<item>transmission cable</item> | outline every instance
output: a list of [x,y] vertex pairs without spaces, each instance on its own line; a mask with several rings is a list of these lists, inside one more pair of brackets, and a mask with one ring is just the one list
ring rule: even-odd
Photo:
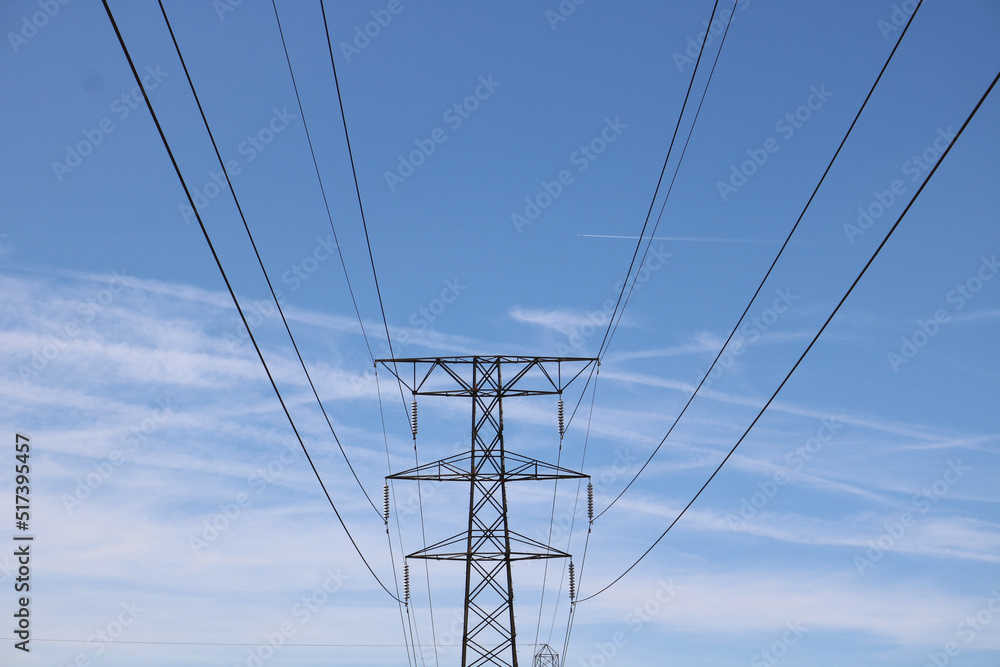
[[[600,369],[598,367],[592,393],[581,459],[580,470],[582,471],[585,465],[590,435]],[[579,480],[575,496],[573,510],[571,514],[570,523],[567,538],[566,552],[571,550],[576,519],[579,508],[580,491],[582,487],[582,480]],[[551,642],[554,627],[566,569],[565,564],[560,579],[560,586],[556,604],[546,643]],[[588,534],[592,528],[588,520]]]
[[[376,366],[375,374],[377,394],[385,448],[387,467],[390,477],[392,474],[392,467],[385,419],[377,368]],[[392,493],[393,515],[395,522],[401,554],[404,562],[404,573],[406,566],[406,551],[404,545],[395,490],[395,484],[390,483]],[[415,615],[411,617],[409,602],[410,596],[404,592],[406,615],[406,623],[409,627],[411,636],[418,637],[414,641],[412,664],[417,664],[416,647],[419,643],[419,633],[416,629]],[[395,569],[395,560],[393,560],[394,577],[396,576]],[[387,521],[386,527],[388,533],[389,529]],[[436,635],[433,640],[436,642]]]
[[[380,415],[382,423],[387,465],[391,477],[392,470],[384,411],[377,368],[375,372]],[[426,559],[424,559],[425,573],[427,584],[428,606],[431,612],[432,630],[432,639],[435,656],[435,664],[438,664],[437,637],[434,624],[433,609],[429,572]],[[406,555],[399,517],[398,507],[396,503],[395,484],[392,484],[394,515],[401,552],[405,563]],[[415,634],[415,645],[421,645],[418,626],[415,612],[412,619],[413,628],[410,632]],[[422,496],[418,483],[418,506],[422,518]],[[423,539],[423,545],[425,549],[427,545],[423,521],[421,521],[421,532]],[[410,616],[409,604],[407,606],[407,616]],[[425,663],[424,657],[421,652],[420,660]],[[416,662],[416,653],[414,653],[414,662]]]
[[[573,626],[575,619],[576,600],[571,599],[564,640],[562,659],[564,665],[565,662]],[[582,456],[580,465],[582,470],[585,464],[587,451],[592,423],[594,404],[596,400],[597,380],[595,380]],[[577,585],[576,591],[580,590],[593,524],[593,520],[588,516],[588,525]],[[578,485],[567,543],[567,552],[571,547],[579,501],[581,481]],[[553,613],[553,619],[550,627],[548,639],[551,641],[558,609],[558,599],[556,607]],[[589,515],[590,494],[588,489],[588,515]],[[562,577],[560,583],[560,594],[562,589]],[[596,378],[599,379],[599,367]]]
[[[351,146],[345,110],[337,73],[324,0],[320,0],[322,17],[337,96],[352,173],[375,286],[390,356],[392,358],[404,414],[406,410],[406,403],[403,394],[403,386],[399,376],[392,345],[390,332],[380,288],[371,244],[355,162]],[[428,603],[431,617],[432,631],[434,633],[434,615],[430,592],[429,567],[425,561],[425,570],[427,574],[428,588]],[[424,518],[421,498],[420,503],[420,517],[422,531],[425,535],[424,524]],[[416,441],[414,439],[414,454],[416,463],[419,467],[419,460],[417,456]],[[424,546],[426,549],[426,537],[424,537]],[[435,649],[435,658],[437,661],[437,653]]]
[[316,175],[321,191],[324,204],[344,272],[346,282],[359,323],[370,357],[374,362],[374,356],[364,325],[353,289],[349,277],[346,265],[334,223],[324,183],[320,171],[316,154],[306,120],[305,113],[292,67],[288,50],[275,0],[272,1],[275,17],[294,92],[299,110]]
[[1000,77],[998,73],[952,140],[931,169],[922,183],[846,292],[784,378],[744,432],[694,496],[650,547],[631,565],[621,574],[597,592],[579,600],[581,602],[589,600],[604,592],[624,577],[645,558],[677,523],[715,477],[753,428],[812,348],[895,231],[950,151],[994,88]]
[[[271,0],[273,11],[296,100],[310,152],[317,180],[320,187],[325,208],[338,251],[348,289],[367,349],[373,364],[375,358],[364,325],[363,321],[349,277],[341,246],[339,242],[328,199],[311,136],[294,72],[275,0]],[[400,599],[398,575],[395,568],[395,555],[392,548],[391,534],[386,520],[386,534],[392,568],[397,600]],[[407,645],[408,662],[411,666],[415,663],[410,662],[410,646],[411,640],[407,635],[407,622],[403,616],[404,602],[397,602],[399,610],[404,639]],[[414,642],[414,662],[416,653],[416,642]],[[385,434],[383,419],[383,433]]]
[[356,168],[347,127],[346,115],[340,89],[327,19],[324,0],[320,0],[321,12],[328,45],[330,60],[333,72],[335,86],[344,129],[344,134],[349,156],[358,203],[376,290],[389,348],[390,357],[393,357],[392,344],[378,281],[376,268],[371,245]]
[[[606,333],[606,342],[602,343],[602,350],[598,355],[601,359],[606,353],[617,330],[636,285],[661,219],[678,175],[680,167],[683,162],[703,105],[732,23],[732,18],[726,25],[723,33],[710,71],[708,76],[680,155],[674,169],[673,175],[661,204],[661,208],[649,237],[647,244],[630,285],[616,321],[613,316],[609,322],[609,333]],[[642,245],[646,225],[638,238],[636,252]],[[628,273],[622,287],[623,293],[630,280]],[[730,15],[735,17],[736,7],[740,0],[736,0]]]
[[158,0],[159,6],[187,80],[215,153],[226,179],[227,184],[260,267],[287,333],[312,391],[337,445],[357,483],[374,511],[381,517],[381,514],[362,484],[345,450],[341,444],[305,363],[268,274],[229,175],[200,100],[163,4],[162,0]]
[[[541,629],[545,592],[550,559],[545,559],[538,615],[538,621],[536,627],[535,643],[537,644]],[[593,364],[589,375],[563,432],[568,432],[570,423],[581,405],[594,374],[598,368],[598,364]],[[553,494],[550,515],[550,522],[546,544],[551,545],[559,481],[557,477],[554,481]],[[561,433],[555,467],[559,468],[562,464],[563,442],[563,436]],[[560,586],[557,594],[556,609],[558,608],[558,597],[561,593],[562,587],[562,575],[560,575]],[[579,486],[583,482],[578,480],[577,501],[579,496]],[[574,511],[573,519],[575,520],[576,505]],[[593,403],[591,403],[591,416],[593,409]],[[589,420],[588,422],[588,437],[589,435]]]
[[[633,268],[641,246],[641,240],[649,223],[658,193],[663,180],[672,151],[684,114],[697,73],[707,40],[710,31],[706,30],[692,74],[672,136],[664,163],[654,191],[652,199],[640,235],[640,240],[635,250],[626,275],[626,281],[623,285],[614,309],[609,320],[609,323],[597,355],[600,359],[611,331],[611,324],[614,320],[623,299],[626,285]],[[708,25],[712,23],[718,7],[719,0],[715,1]]]
[[354,548],[375,580],[390,597],[398,599],[382,582],[371,567],[340,514],[321,477],[296,426],[287,406],[242,310],[237,297],[209,235],[186,182],[149,98],[148,94],[121,33],[107,0],[102,0],[107,15],[139,88],[142,93],[149,112],[194,214],[218,269],[243,323],[260,361],[285,415],[332,509]]
[[[346,119],[346,114],[339,84],[329,27],[325,10],[325,0],[320,0],[321,13],[327,41],[329,55],[342,122],[344,130],[344,135],[352,171],[353,179],[371,267],[382,319],[384,326],[390,358],[395,357],[383,301],[380,290],[376,267],[364,210],[362,197]],[[406,406],[402,383],[396,372],[396,376],[404,412],[406,411]],[[393,361],[394,369],[398,371],[395,361]]]
[[[920,0],[879,73],[836,150],[781,247],[742,313],[704,375],[660,442],[639,470],[619,494],[599,513],[595,516],[595,520],[610,509],[634,483],[657,454],[689,407],[708,378],[730,342],[735,335],[789,243],[844,146],[892,59],[923,0]],[[655,226],[651,236],[655,234]]]
[[[115,639],[114,644],[139,645],[201,646],[235,646],[260,647],[261,643],[237,642],[212,642],[178,641],[134,640],[121,640]],[[279,647],[300,648],[372,648],[403,647],[403,644],[389,644],[385,643],[373,644],[327,643],[282,643]],[[81,644],[94,642],[93,638],[87,639],[41,638],[31,637],[31,641],[42,642],[76,643]],[[12,637],[0,637],[0,640],[16,640]],[[444,646],[457,647],[461,645],[451,644]]]
[[[321,190],[329,221],[334,234],[352,300],[371,360],[374,364],[375,357],[368,339],[358,305],[349,278],[346,266],[333,221],[328,199],[309,130],[301,98],[291,62],[288,49],[275,0],[272,0],[272,6],[292,84],[297,103],[301,116],[315,171]],[[365,233],[372,265],[376,288],[379,298],[380,308],[382,303],[370,245],[361,197],[358,183],[346,125],[346,118],[344,118],[344,130],[351,162],[362,220],[365,227]],[[396,586],[397,601],[399,605],[400,619],[403,626],[404,641],[411,641],[406,637],[408,623],[403,618],[403,608],[405,603],[398,601],[399,593],[398,575],[395,569],[395,557],[392,547],[391,534],[386,520],[386,534],[392,563],[393,575]],[[410,629],[411,634],[416,633],[413,643],[413,664],[417,663],[416,647],[419,643],[419,633],[414,624]],[[383,416],[382,423],[384,437],[387,437]],[[410,660],[410,652],[408,646],[407,655],[408,663]],[[339,84],[337,84],[338,100],[340,97]],[[409,616],[409,606],[405,605],[408,618]],[[324,25],[326,25],[325,10],[323,14]],[[386,332],[388,341],[388,328],[386,322]],[[334,72],[335,82],[337,81],[335,67]],[[341,101],[341,110],[343,116],[343,106]],[[384,310],[383,308],[383,321],[385,321]],[[379,398],[380,408],[381,413],[381,398]],[[331,49],[331,64],[333,62]],[[435,646],[435,655],[438,648]],[[391,465],[389,471],[391,475]],[[327,30],[328,41],[329,35]]]

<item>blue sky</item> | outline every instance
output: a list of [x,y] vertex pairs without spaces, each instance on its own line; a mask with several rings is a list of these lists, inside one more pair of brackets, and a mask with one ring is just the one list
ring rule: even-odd
[[[3,376],[1,489],[13,497],[15,432],[32,442],[32,652],[25,656],[4,639],[2,664],[188,665],[458,664],[454,623],[462,603],[461,570],[447,564],[413,565],[409,626],[426,647],[408,655],[398,607],[368,572],[337,522],[278,404],[196,222],[100,2],[12,0],[1,5],[0,328]],[[550,643],[570,665],[995,665],[1000,651],[1000,499],[995,482],[1000,431],[998,167],[1000,108],[995,91],[985,102],[821,338],[718,476],[658,547],[613,588],[579,605],[565,653],[568,605],[563,563],[515,567],[519,659],[529,665],[535,643]],[[400,356],[598,354],[603,303],[617,297],[657,183],[713,2],[547,2],[498,5],[403,0],[328,4],[326,10],[375,267],[395,352]],[[711,35],[667,172],[668,182],[690,129],[692,137],[665,205],[636,289],[603,359],[564,440],[561,463],[594,476],[599,511],[620,492],[659,443],[728,335],[819,180],[901,32],[912,2],[723,2],[731,26],[693,131],[692,120],[722,36]],[[587,533],[585,514],[572,523],[577,486],[551,484],[518,484],[510,508],[519,532],[572,552],[584,598],[611,582],[659,536],[736,442],[852,283],[1000,69],[1000,4],[986,0],[923,4],[837,160],[719,367],[637,482]],[[175,33],[262,258],[333,425],[367,493],[379,504],[384,475],[413,465],[412,440],[392,377],[376,375],[345,279],[348,274],[374,356],[388,351],[318,2],[277,2],[303,109],[298,106],[270,2],[165,2]],[[350,474],[294,355],[243,228],[156,3],[110,3],[222,263],[328,490],[376,573],[391,589],[408,552],[430,543],[462,530],[464,488],[396,483],[391,557],[384,526]],[[508,439],[513,450],[552,462],[559,455],[555,402],[544,398],[508,401]],[[468,447],[468,405],[422,399],[419,461],[431,461]],[[13,556],[0,556],[0,612],[14,614]],[[306,139],[305,116],[344,261],[340,260]]]

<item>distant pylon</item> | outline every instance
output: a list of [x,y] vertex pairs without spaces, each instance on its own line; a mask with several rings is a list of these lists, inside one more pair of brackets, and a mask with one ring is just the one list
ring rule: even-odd
[[[518,666],[513,601],[512,561],[570,557],[567,553],[517,533],[509,528],[507,512],[507,483],[514,481],[572,479],[590,479],[587,475],[506,451],[503,430],[503,398],[559,394],[598,359],[582,358],[494,356],[389,359],[377,360],[414,395],[472,398],[472,434],[470,451],[391,475],[387,479],[467,482],[470,486],[468,530],[408,555],[407,558],[462,561],[466,564],[462,667],[491,665]],[[548,649],[548,653],[535,655],[535,665],[558,665],[558,656]],[[412,376],[398,367],[412,365]],[[554,656],[555,662],[538,662],[540,656],[547,660]],[[565,365],[572,369],[563,380]]]
[[545,643],[534,657],[533,667],[559,667],[559,656],[546,644]]

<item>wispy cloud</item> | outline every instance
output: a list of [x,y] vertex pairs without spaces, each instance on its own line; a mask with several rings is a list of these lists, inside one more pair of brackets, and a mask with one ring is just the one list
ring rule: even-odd
[[[82,582],[64,588],[67,613],[52,621],[52,634],[85,638],[98,620],[138,594],[154,623],[136,626],[133,639],[256,641],[268,617],[280,624],[295,601],[314,589],[329,567],[340,568],[352,579],[342,599],[328,608],[326,620],[341,619],[357,643],[380,643],[396,609],[386,604],[384,624],[357,624],[351,604],[370,606],[382,593],[353,552],[291,434],[252,349],[226,341],[236,316],[224,294],[138,279],[93,318],[79,319],[78,308],[108,283],[108,276],[1,277],[4,292],[0,346],[9,351],[1,368],[16,381],[0,386],[6,417],[31,428],[43,474],[37,487],[40,534],[48,535],[48,576],[59,582]],[[905,590],[831,583],[829,572],[792,571],[752,584],[756,560],[718,578],[682,566],[672,571],[685,591],[655,623],[667,629],[718,635],[718,610],[706,600],[734,600],[726,633],[765,632],[797,609],[815,627],[834,632],[865,630],[878,637],[913,643],[924,640],[911,627],[936,628],[937,616],[915,612],[900,614],[897,603],[876,602]],[[766,509],[735,533],[728,523],[726,505],[715,500],[691,509],[684,524],[696,538],[794,545],[814,549],[824,564],[840,558],[849,572],[851,556],[893,519],[907,486],[888,480],[875,482],[833,470],[805,470],[789,478],[798,491],[844,498],[855,504],[839,513]],[[615,509],[622,521],[597,521],[588,582],[615,577],[614,568],[641,546],[632,525],[666,525],[684,503],[682,488],[662,486],[666,475],[697,477],[712,468],[742,419],[740,409],[692,415],[691,427],[667,447]],[[585,401],[567,436],[565,457],[575,461],[589,426],[588,472],[606,480],[599,497],[606,500],[624,485],[662,436],[674,413],[655,401],[634,399],[642,388],[657,388],[683,399],[693,390],[693,383],[604,368],[602,385],[625,389],[626,399],[599,404],[591,420]],[[329,489],[379,575],[392,580],[383,527],[346,470],[290,348],[267,337],[264,352]],[[374,381],[366,362],[355,367],[309,347],[304,354],[342,441],[369,492],[377,496],[387,469]],[[926,516],[894,549],[893,557],[967,563],[1000,563],[997,525],[943,513]],[[897,437],[885,447],[966,446],[996,438],[855,414],[835,414],[789,401],[772,405],[777,414],[814,421],[831,416],[859,431]],[[527,402],[510,406],[510,424],[526,429],[510,442],[514,450],[537,448],[557,452],[554,406]],[[366,358],[357,320],[290,307],[287,315],[305,338],[335,335]],[[596,602],[587,618],[620,619],[649,596],[640,573]],[[551,490],[524,490],[511,504],[526,517],[525,534],[546,530]],[[515,309],[511,318],[562,333],[586,322],[574,311]],[[36,375],[21,383],[16,371],[71,320],[81,326]],[[728,469],[751,479],[775,474],[782,458],[766,450],[738,453]],[[411,345],[481,351],[483,342],[428,330],[412,330]],[[456,515],[442,488],[425,503],[435,538]],[[759,408],[761,398],[706,389],[703,396],[715,407]],[[453,421],[465,429],[466,407],[423,403],[422,419]],[[408,431],[395,438],[390,428],[388,453],[395,470],[413,463]],[[713,341],[701,336],[679,346],[651,351],[663,355],[705,354]],[[777,448],[801,442],[804,436],[778,424],[768,430],[768,443]],[[421,536],[414,514],[402,523],[406,550],[420,548]],[[462,592],[434,572],[443,599],[457,605]],[[170,418],[144,430],[160,400],[171,406]],[[295,572],[279,576],[273,569],[291,550],[297,554]],[[541,585],[534,573],[523,575],[522,596],[537,594]],[[872,439],[861,434],[854,443],[838,443],[840,454],[862,450]],[[969,600],[941,593],[940,608],[958,609]],[[190,538],[218,532],[204,551],[194,552]],[[450,445],[421,439],[422,457]],[[695,556],[684,542],[671,546],[688,562]],[[86,495],[70,514],[64,498]],[[239,493],[250,500],[230,516]],[[401,484],[393,489],[404,504],[409,497]],[[106,463],[116,450],[124,456],[109,469]],[[144,434],[132,450],[128,434]],[[270,477],[258,491],[262,470]],[[176,628],[166,638],[159,628]]]
[[984,322],[1000,318],[1000,309],[977,309],[950,316],[954,322],[969,323],[973,323]]
[[532,324],[569,336],[580,328],[585,326],[594,327],[594,322],[585,313],[577,311],[563,310],[526,309],[519,306],[514,306],[508,310],[508,316],[519,323]]

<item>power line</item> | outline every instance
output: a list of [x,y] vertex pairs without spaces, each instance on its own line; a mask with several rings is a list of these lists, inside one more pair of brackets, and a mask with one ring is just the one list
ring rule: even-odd
[[[430,582],[429,567],[429,562],[424,560],[425,577],[427,582],[427,590],[428,606],[431,625],[432,639],[434,646],[435,666],[439,665],[439,657],[437,647],[437,637],[432,595]],[[421,522],[421,532],[423,547],[427,549],[427,542],[423,508],[422,486],[420,480],[417,480],[417,487],[418,509]],[[414,455],[415,467],[420,467],[415,440],[414,442]]]
[[[319,168],[315,151],[308,128],[304,110],[290,58],[283,30],[281,26],[280,16],[276,6],[276,2],[272,0],[272,5],[286,61],[303,124],[315,171],[321,190],[328,218],[336,240],[340,257],[348,287],[354,307],[370,357],[374,363],[375,358],[365,330],[362,317],[349,278],[346,266],[334,225],[328,199]],[[368,238],[367,226],[351,146],[342,102],[335,67],[326,19],[325,10],[321,4],[324,24],[326,30],[336,88],[341,110],[344,127],[345,137],[347,144],[357,196],[373,271],[373,275],[383,319],[386,329],[387,340],[391,352],[391,342],[380,293],[370,242]],[[389,541],[390,557],[393,561],[393,573],[398,595],[398,583],[391,543],[391,538],[387,525],[387,537]],[[384,437],[387,437],[383,417],[382,424]],[[406,625],[403,621],[404,639],[406,639]],[[403,603],[400,603],[401,622]],[[410,657],[408,648],[407,652],[408,662]],[[391,475],[391,464],[389,471]],[[409,610],[407,605],[407,615]]]
[[[375,376],[380,418],[383,434],[385,448],[387,467],[390,477],[392,474],[391,458],[389,450],[388,439],[378,374],[376,365]],[[394,485],[391,486],[393,509],[392,514],[395,521],[401,552],[405,566],[405,557],[406,551],[404,546]],[[403,628],[409,627],[411,638],[414,636],[416,623],[414,618],[410,615],[409,599],[404,592],[404,598],[406,602],[400,605],[401,621],[404,604],[406,611],[406,620]],[[412,665],[416,664],[416,646],[419,641],[419,636],[416,641],[412,642],[414,648],[412,662],[410,658],[409,647],[407,651],[408,662]],[[390,554],[392,558],[394,579],[396,578],[395,561],[390,539]],[[387,521],[386,528],[388,534],[390,529]],[[396,584],[398,596],[398,578]]]
[[[535,639],[536,645],[540,635],[546,586],[550,560],[546,559],[544,567]],[[568,432],[571,423],[581,405],[594,374],[599,371],[599,364],[594,364],[568,421],[565,426],[564,432]],[[554,483],[550,517],[550,523],[548,531],[547,544],[551,544],[558,490],[560,480],[556,479]],[[562,464],[563,442],[563,434],[560,432],[560,437],[557,458],[555,464],[558,468]],[[556,604],[553,616],[553,625],[558,608],[559,596],[562,591],[562,579],[566,565],[563,561],[563,570],[560,576],[560,584],[556,600]],[[582,481],[578,480],[577,502],[579,498],[579,491]],[[589,440],[589,434],[590,420],[588,418],[587,434]],[[572,521],[575,521],[576,506],[575,504]],[[593,401],[590,412],[591,418],[593,413]],[[585,439],[584,448],[585,453],[587,439]],[[572,523],[569,534],[572,535]],[[563,409],[560,405],[560,414]],[[549,636],[551,640],[551,629]]]
[[[234,646],[249,647],[266,645],[259,642],[255,643],[239,642],[202,642],[123,640],[114,639],[113,644],[151,645],[198,646]],[[299,648],[324,647],[383,648],[394,648],[406,646],[402,644],[390,644],[386,643],[372,644],[326,643],[315,643],[305,644],[283,643],[280,647]],[[38,638],[32,637],[31,641],[44,642],[81,643],[89,643],[95,641],[91,639],[76,639]],[[448,644],[440,646],[447,647],[457,647],[461,644]],[[8,640],[15,641],[12,637],[0,637],[0,640]]]
[[[375,372],[380,415],[385,443],[387,465],[390,475],[388,481],[392,484],[394,508],[395,508],[395,488],[388,445],[386,425],[377,368]],[[437,636],[435,620],[433,612],[433,603],[428,565],[425,560],[425,578],[427,582],[428,609],[430,614],[432,638],[435,656],[435,665],[439,664],[439,657],[436,641]],[[425,524],[423,519],[422,488],[418,480],[417,491],[418,510],[421,521],[421,534],[423,549],[427,548]],[[401,551],[405,559],[406,550],[403,546],[401,527],[399,520],[398,508],[394,513]],[[420,467],[416,446],[416,440],[414,436],[414,458],[416,467]],[[418,641],[419,643],[419,629],[416,622],[415,613],[413,623]],[[409,606],[406,613],[409,614]],[[422,654],[420,660],[424,660]]]
[[[567,621],[567,629],[564,641],[563,654],[563,665],[565,665],[566,656],[568,653],[572,631],[575,624],[576,612],[576,604],[589,598],[578,599],[571,603]],[[580,587],[582,586],[582,576],[586,561],[592,529],[592,525],[588,530],[585,537],[585,544],[581,559],[580,579],[577,582],[577,595],[579,596]]]
[[[596,399],[597,381],[599,380],[600,364],[598,362],[587,425],[580,468],[584,469],[592,422],[594,406]],[[582,485],[582,481],[578,483],[570,524],[566,550],[568,553],[571,548],[579,502],[580,489]],[[563,661],[564,662],[572,631],[575,606],[575,601],[571,601],[564,642]],[[547,643],[551,642],[554,627],[566,569],[565,564],[561,575],[559,592],[550,627]],[[588,515],[588,529],[577,584],[577,591],[582,578],[592,524]],[[588,489],[588,506],[590,501],[590,493]]]
[[[336,231],[329,203],[312,140],[290,58],[276,2],[272,0],[272,6],[285,58],[310,152],[317,180],[319,184],[326,212],[337,247],[346,282],[370,358],[374,362],[374,355],[364,327],[363,321],[349,277],[341,246]],[[408,627],[403,615],[404,603],[400,601],[398,574],[395,568],[395,557],[392,547],[391,533],[386,521],[386,533],[394,584],[408,663],[412,666],[410,659],[410,646],[412,638],[407,635]],[[383,432],[385,436],[384,419],[383,421]]]
[[[435,665],[439,665],[439,656],[436,643],[437,637],[428,561],[424,560],[425,578],[427,585],[427,594],[429,615],[431,623],[431,632],[434,651]],[[420,518],[421,536],[422,544],[424,549],[428,547],[423,509],[423,499],[421,481],[417,480],[417,494],[418,514]],[[382,420],[383,432],[386,442],[387,463],[389,460],[388,443],[379,381],[376,364],[376,384],[379,400],[380,415]],[[413,451],[415,467],[420,468],[415,429],[413,435]],[[402,546],[402,537],[398,514],[396,515],[397,529],[400,534],[400,546],[405,560],[405,550]],[[419,641],[419,627],[416,621],[416,617],[414,613],[414,627],[417,634],[417,641]],[[391,463],[389,467],[390,479],[392,476]],[[421,662],[426,662],[421,653]],[[402,384],[399,383],[400,390],[402,395]]]
[[272,1],[275,17],[296,99],[310,151],[316,175],[321,191],[324,204],[337,247],[344,273],[346,282],[352,301],[370,357],[374,362],[374,355],[371,348],[353,289],[349,277],[346,265],[333,220],[327,195],[319,167],[317,158],[308,127],[304,110],[289,55],[275,0]]
[[[920,0],[907,22],[894,46],[836,150],[781,247],[742,313],[704,375],[660,442],[643,465],[619,494],[599,513],[595,516],[595,520],[609,510],[635,482],[653,459],[666,441],[710,375],[728,345],[738,330],[805,215],[810,206],[872,96],[922,3]],[[655,226],[651,236],[655,234]]]
[[388,595],[397,599],[379,579],[351,534],[324,484],[320,475],[297,428],[242,310],[239,305],[238,299],[208,233],[162,127],[149,99],[148,94],[109,6],[107,0],[102,0],[107,15],[116,35],[139,89],[142,93],[147,107],[171,162],[212,255],[261,363],[293,431],[333,511],[356,551],[373,577]]
[[[335,87],[344,130],[344,135],[349,157],[359,208],[375,286],[386,337],[390,358],[394,358],[392,343],[379,283],[360,189],[353,152],[351,145],[345,110],[337,73],[324,0],[320,0],[322,18],[327,41],[330,62],[334,78]],[[436,634],[434,627],[434,615],[430,589],[429,570],[425,562],[425,570],[428,586],[428,603],[431,621],[432,633]],[[424,518],[421,498],[419,512],[425,549],[426,539],[424,525]],[[405,414],[406,405],[402,384],[396,373],[402,406]],[[414,439],[414,456],[418,467],[419,463],[417,456],[416,442]],[[437,663],[437,650],[434,657]]]
[[[390,333],[378,279],[361,193],[347,124],[346,115],[339,83],[328,22],[326,16],[324,0],[320,0],[322,18],[327,41],[329,57],[334,78],[335,87],[344,130],[344,135],[350,161],[359,209],[374,281],[390,357],[394,357]],[[399,385],[401,399],[404,411],[407,411],[401,381]]]
[[345,112],[338,79],[330,34],[325,9],[325,2],[321,0],[320,3],[323,22],[326,34],[331,65],[333,72],[336,91],[344,129],[344,134],[349,156],[359,207],[362,222],[380,308],[386,334],[390,357],[394,356],[392,350],[392,344],[378,281],[376,268],[371,245],[356,168],[350,141]]
[[[641,232],[639,236],[640,240],[635,250],[627,272],[626,277],[614,309],[610,317],[608,326],[597,355],[601,359],[606,344],[611,331],[611,327],[623,299],[626,287],[641,246],[641,240],[649,223],[656,199],[666,171],[673,148],[693,86],[708,37],[708,31],[706,31],[682,105],[680,113],[671,138],[667,153]],[[707,25],[712,25],[720,0],[715,0],[714,6]]]
[[263,262],[259,251],[234,188],[200,100],[163,4],[162,0],[158,0],[162,14],[195,101],[217,158],[221,167],[257,260],[290,340],[315,398],[319,405],[333,437],[358,485],[374,511],[381,517],[381,514],[364,487],[338,437],[305,363]]
[[595,593],[579,600],[581,602],[589,600],[604,592],[624,577],[645,558],[677,523],[715,477],[753,428],[817,341],[890,238],[966,128],[1000,79],[999,72],[963,124],[936,162],[922,183],[846,292],[776,389],[732,448],[693,497],[663,532],[641,556],[620,575]]
[[[272,5],[286,61],[306,135],[315,171],[321,190],[328,217],[336,240],[336,234],[328,199],[323,182],[316,155],[309,131],[303,106],[283,31],[281,25],[280,16],[276,6],[276,2],[272,0]],[[338,239],[338,250],[353,303],[370,357],[373,362],[375,358],[365,330],[363,322],[349,278],[341,247]],[[346,117],[344,117],[345,138],[346,138],[354,176],[357,195],[367,239],[367,229],[360,192],[354,167],[353,157],[347,132]],[[392,549],[391,537],[387,524],[386,531],[390,553],[393,565],[393,573],[398,598],[399,594],[397,574],[395,570],[395,558]],[[404,603],[399,603],[401,621],[403,626],[404,641],[410,642],[406,635],[407,625],[402,615]],[[369,241],[369,253],[372,263],[373,273],[381,307],[381,299],[374,267],[374,262]],[[383,434],[386,438],[385,423],[382,419]],[[339,84],[337,82],[338,99],[340,99]],[[325,10],[323,14],[324,25],[326,25]],[[410,659],[409,646],[407,652],[408,662]],[[335,84],[337,79],[334,65]],[[387,341],[388,339],[388,328],[386,323]],[[343,115],[343,106],[341,101],[341,110]],[[383,321],[385,321],[384,310],[383,311]],[[331,50],[331,64],[333,62]],[[415,653],[412,659],[416,660]],[[389,469],[391,475],[391,463]],[[407,605],[407,615],[409,610]],[[415,631],[411,628],[411,633]]]
[[[680,155],[675,167],[669,186],[661,204],[661,208],[639,264],[640,269],[644,264],[664,211],[686,153],[703,105],[732,23],[732,18],[726,25],[702,94]],[[606,337],[606,341],[603,345],[603,353],[599,353],[599,357],[606,352],[617,329],[629,301],[634,291],[640,273],[638,269],[633,277],[626,297],[621,307],[621,313],[615,322],[613,315],[609,323],[610,332]],[[641,247],[645,230],[645,224],[643,230],[638,239],[636,252]],[[736,0],[730,15],[735,16],[736,8],[740,0]],[[628,284],[628,274],[622,289]]]
[[[684,115],[698,70],[707,40],[707,31],[699,52],[685,96],[677,122],[675,126],[661,173],[658,180],[643,227],[638,238],[636,248],[627,272],[626,279],[623,283],[615,308],[609,319],[608,329],[606,331],[598,353],[598,358],[601,358],[607,347],[617,328],[615,317],[619,310],[620,305],[623,312],[632,293],[635,283],[635,279],[639,276],[637,271],[631,287],[623,305],[622,299],[625,294],[625,289],[628,284],[628,278],[632,273],[639,250],[642,246],[642,242],[663,180]],[[718,49],[716,56],[709,74],[703,91],[680,156],[677,163],[666,193],[663,202],[660,213],[657,219],[650,237],[654,235],[667,200],[671,192],[692,135],[694,127],[697,121],[720,56],[731,22],[730,20],[727,24]],[[571,603],[570,617],[567,622],[567,627],[563,654],[565,660],[565,654],[568,648],[574,617],[575,603]],[[718,6],[718,0],[716,1],[709,19],[709,25],[713,22]],[[580,576],[580,581],[582,581],[582,566],[585,562],[586,558],[586,547],[581,565]],[[652,241],[651,237],[646,250],[647,254]],[[576,499],[578,504],[579,498],[579,486],[578,486]],[[574,508],[573,523],[575,523],[575,516],[577,504]],[[589,544],[589,538],[590,528],[588,527],[587,543]],[[590,424],[588,419],[588,439],[589,437]],[[560,590],[562,583],[562,578],[560,578]],[[644,253],[642,262],[646,258]],[[554,498],[553,500],[553,513],[554,511]],[[553,623],[554,625],[555,616],[553,616]],[[735,5],[732,13],[735,13]],[[558,608],[558,603],[557,601],[556,613]],[[551,531],[551,521],[550,523],[550,533]],[[544,592],[544,582],[543,584],[543,594]],[[576,409],[573,414],[575,417]]]

